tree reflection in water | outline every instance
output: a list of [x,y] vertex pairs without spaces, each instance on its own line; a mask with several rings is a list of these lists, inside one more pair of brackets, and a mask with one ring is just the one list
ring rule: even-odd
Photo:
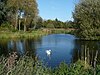
[[[73,50],[73,57],[72,62],[75,62],[80,59],[81,60],[83,60],[87,63],[93,66],[95,66],[95,63],[97,63],[95,62],[100,63],[100,53],[99,55],[100,51],[100,42],[98,41],[88,41],[76,40],[76,44],[74,45],[78,45],[74,47],[76,48]],[[96,61],[96,60],[97,60],[98,61]]]

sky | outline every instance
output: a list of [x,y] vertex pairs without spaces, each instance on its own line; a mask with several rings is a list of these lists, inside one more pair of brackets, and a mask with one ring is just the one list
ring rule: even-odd
[[53,19],[57,18],[59,20],[64,22],[69,20],[73,20],[72,16],[72,12],[74,11],[75,4],[79,1],[77,0],[37,0],[39,12],[39,16],[40,16],[44,19],[46,20],[49,19],[55,20]]

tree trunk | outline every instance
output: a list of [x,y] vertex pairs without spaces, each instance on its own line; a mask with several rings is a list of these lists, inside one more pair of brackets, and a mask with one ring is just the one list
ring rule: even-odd
[[94,60],[93,55],[93,49],[92,51],[91,55],[92,53],[91,58],[91,66],[93,66],[93,58]]
[[36,29],[36,22],[35,24],[33,29]]
[[25,19],[24,28],[24,33],[26,30],[26,17]]
[[94,75],[96,75],[96,64],[98,52],[98,51],[97,49],[96,54],[94,60]]
[[81,49],[81,60],[84,60],[84,46],[82,44]]
[[20,19],[19,21],[19,32],[20,30]]
[[79,54],[80,54],[78,49],[78,60],[79,58],[80,60],[80,55]]
[[90,57],[89,48],[86,50],[88,51],[88,55],[87,60],[88,58],[88,64],[90,64]]
[[17,29],[18,21],[18,13],[16,13],[16,19],[15,30]]
[[86,53],[86,49],[87,47],[85,45],[85,67],[86,69],[87,58]]

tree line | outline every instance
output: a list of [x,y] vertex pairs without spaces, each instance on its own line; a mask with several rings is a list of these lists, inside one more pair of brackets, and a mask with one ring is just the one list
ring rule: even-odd
[[[50,20],[45,20],[43,19],[39,16],[38,15],[39,12],[38,7],[36,0],[0,0],[0,21],[1,19],[0,24],[1,27],[3,25],[1,24],[6,25],[7,25],[9,22],[9,25],[13,27],[14,30],[20,30],[18,31],[22,30],[27,31],[28,29],[32,29],[47,28],[72,28],[73,21],[72,23],[72,21],[68,21],[64,22],[61,21],[56,18],[57,19],[53,20],[48,19]],[[6,24],[4,23],[8,23]]]
[[[92,39],[96,39],[100,38],[100,13],[99,15],[100,9],[99,9],[100,7],[100,0],[79,0],[79,4],[78,2],[75,6],[75,10],[73,12],[73,17],[74,21],[69,21],[63,22],[57,19],[57,18],[54,20],[45,20],[41,18],[38,14],[39,12],[38,8],[38,4],[37,4],[36,0],[0,0],[0,26],[4,25],[8,25],[13,27],[14,30],[20,30],[18,31],[22,30],[26,31],[30,29],[48,28],[75,28],[76,30],[75,32],[77,36],[79,36],[81,38]],[[6,23],[8,24],[5,24]]]
[[38,20],[37,25],[38,28],[64,28],[65,29],[70,28],[74,28],[74,22],[70,21],[63,22],[57,19],[57,18],[54,20],[48,19],[50,20],[44,20],[40,17]]

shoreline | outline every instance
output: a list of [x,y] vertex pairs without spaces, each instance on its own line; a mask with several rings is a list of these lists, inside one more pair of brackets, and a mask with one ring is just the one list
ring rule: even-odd
[[40,30],[35,30],[24,32],[24,31],[10,32],[4,31],[0,31],[0,39],[10,39],[19,38],[17,39],[24,38],[37,38],[45,35],[52,34],[62,34],[60,33],[67,34],[71,34],[73,30],[64,30],[52,29],[53,30],[49,29],[38,29]]

